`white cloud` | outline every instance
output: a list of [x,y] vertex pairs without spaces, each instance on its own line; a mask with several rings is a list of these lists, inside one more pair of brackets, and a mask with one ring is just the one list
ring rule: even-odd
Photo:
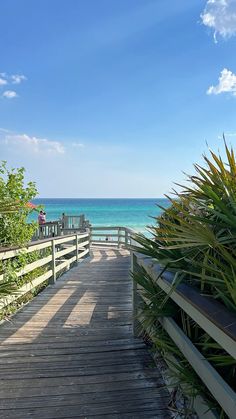
[[207,95],[213,94],[217,95],[223,93],[229,93],[233,95],[234,96],[236,96],[236,75],[231,71],[225,68],[221,71],[221,73],[218,85],[214,86],[210,86],[207,91]]
[[228,38],[232,36],[236,35],[236,0],[208,0],[205,7],[204,11],[201,15],[202,23],[206,26],[214,30],[214,37],[216,43],[217,41],[217,33],[224,38]]
[[0,86],[3,86],[7,84],[7,80],[6,80],[1,77],[0,78]]
[[72,147],[79,148],[83,148],[84,146],[84,144],[82,143],[77,142],[73,142],[71,143]]
[[58,142],[59,141],[54,141],[43,138],[39,138],[25,134],[8,134],[3,137],[5,144],[17,146],[26,148],[27,149],[34,153],[54,153],[63,154],[65,153],[65,149],[62,143]]
[[12,90],[6,90],[8,91],[4,91],[2,95],[4,97],[8,99],[12,99],[17,97],[18,96],[16,92]]
[[12,84],[19,84],[23,81],[28,79],[23,75],[15,74],[16,75],[11,75]]
[[2,133],[11,133],[11,131],[7,129],[0,127],[0,136],[1,134]]
[[[5,72],[0,72],[0,87],[7,85],[7,84],[16,85],[20,84],[22,81],[27,80],[26,76],[25,76],[22,74],[14,74],[10,75]],[[16,91],[14,90],[7,90],[3,92],[2,96],[8,99],[12,99],[17,97],[18,95]]]

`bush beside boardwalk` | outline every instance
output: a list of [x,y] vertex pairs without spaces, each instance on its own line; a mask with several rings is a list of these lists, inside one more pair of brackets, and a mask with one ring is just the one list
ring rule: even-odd
[[34,182],[29,182],[25,187],[24,182],[24,168],[12,169],[8,169],[5,161],[0,166],[0,247],[22,246],[29,242],[34,232],[37,227],[36,223],[28,223],[28,215],[32,212],[32,208],[28,204],[37,194],[36,186]]
[[[24,176],[25,168],[12,169],[8,169],[6,162],[2,162],[0,169],[0,248],[4,249],[17,246],[24,247],[31,239],[37,228],[37,224],[33,222],[28,224],[28,216],[33,210],[28,204],[37,194],[36,186],[34,182],[29,182],[25,187]],[[47,269],[47,267],[39,268],[27,274],[20,277],[16,277],[16,272],[22,269],[27,263],[31,263],[45,256],[45,250],[41,251],[36,251],[27,255],[22,251],[20,255],[10,260],[0,261],[0,275],[4,274],[4,278],[0,285],[0,297],[6,296],[17,291],[20,286],[30,282],[36,277],[43,274]],[[39,292],[42,287],[40,287],[26,295],[0,312],[0,319],[13,312],[22,304],[26,302]]]
[[[163,209],[163,214],[156,219],[156,224],[151,229],[153,237],[150,239],[140,234],[135,238],[141,246],[134,249],[144,254],[154,258],[164,271],[171,271],[175,276],[173,290],[179,283],[185,283],[198,290],[201,295],[210,296],[225,307],[226,312],[236,314],[236,180],[236,164],[234,152],[225,145],[226,159],[225,164],[222,157],[212,152],[210,158],[204,156],[204,166],[195,165],[196,174],[188,177],[189,184],[182,187],[180,192],[176,193],[174,198],[169,198],[171,205],[168,209]],[[175,353],[178,361],[172,368],[178,383],[185,384],[185,390],[194,398],[199,394],[203,394],[208,400],[210,406],[219,407],[210,393],[157,320],[158,317],[171,316],[181,328],[187,336],[221,375],[234,391],[236,390],[236,361],[194,321],[172,301],[166,295],[147,272],[140,270],[133,278],[140,284],[148,301],[139,313],[139,319],[143,328],[156,347],[167,360]]]

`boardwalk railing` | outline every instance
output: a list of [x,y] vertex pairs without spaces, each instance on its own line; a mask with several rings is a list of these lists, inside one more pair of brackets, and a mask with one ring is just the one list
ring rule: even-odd
[[[0,273],[0,282],[7,279],[10,259],[15,265],[19,264],[19,260],[21,260],[21,265],[19,269],[15,268],[14,274],[16,282],[20,284],[16,293],[0,299],[0,309],[2,309],[25,295],[36,288],[43,285],[46,281],[55,282],[59,274],[70,268],[73,263],[78,261],[90,253],[90,234],[87,232],[82,234],[74,234],[30,243],[26,248],[15,248],[0,250],[0,262],[2,266]],[[22,257],[25,261],[22,267]]]
[[62,222],[62,228],[65,229],[78,229],[83,228],[83,227],[85,223],[85,216],[86,215],[82,214],[78,216],[72,216],[63,214],[61,222]]
[[134,232],[133,230],[126,227],[118,226],[92,226],[91,229],[91,237],[92,243],[96,245],[96,244],[101,245],[99,244],[117,245],[118,247],[122,245],[127,246],[131,244],[131,237]]
[[42,240],[40,239],[55,237],[61,235],[61,226],[59,222],[60,221],[52,221],[50,222],[46,222],[46,223],[39,226],[33,236],[32,240]]
[[73,216],[62,214],[61,219],[47,222],[41,225],[39,225],[32,238],[33,241],[38,240],[60,236],[60,235],[73,234],[85,232],[89,229],[90,225],[88,220],[86,220],[84,214],[77,216]]
[[[164,273],[160,278],[161,269],[157,262],[150,258],[137,253],[133,253],[132,258],[132,268],[133,274],[140,266],[149,274],[160,288],[189,316],[230,355],[236,360],[236,316],[230,312],[222,305],[214,300],[207,297],[203,296],[191,287],[182,283],[176,287],[172,288],[173,277],[171,273]],[[171,317],[163,317],[157,319],[171,338],[222,408],[231,419],[236,418],[236,394],[233,390],[207,360]],[[138,317],[141,300],[145,301],[141,287],[134,283],[133,292],[134,328],[134,334],[138,335]],[[201,418],[216,418],[215,414],[208,409],[201,398],[197,396],[194,407]]]
[[127,246],[131,244],[131,236],[135,234],[134,230],[126,227],[120,226],[93,226],[89,225],[89,227],[85,228],[86,223],[87,223],[83,216],[63,216],[62,223],[57,222],[59,221],[45,223],[45,224],[39,227],[34,235],[33,240],[38,240],[46,238],[55,237],[60,235],[64,235],[73,234],[79,233],[84,230],[90,230],[91,242],[94,244],[107,244],[121,246]]

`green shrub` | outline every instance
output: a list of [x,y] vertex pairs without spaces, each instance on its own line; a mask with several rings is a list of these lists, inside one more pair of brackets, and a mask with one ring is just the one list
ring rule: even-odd
[[234,152],[225,145],[227,160],[225,164],[221,157],[211,152],[212,161],[204,156],[205,167],[195,164],[197,174],[188,177],[189,186],[183,186],[181,192],[175,194],[175,198],[169,198],[171,206],[164,210],[161,216],[157,217],[155,226],[151,227],[153,237],[149,239],[142,235],[137,235],[136,239],[143,247],[140,251],[156,259],[162,267],[175,273],[180,280],[195,286],[204,294],[209,295],[220,301],[230,310],[236,311],[236,164]]
[[[204,165],[195,165],[196,174],[187,177],[187,186],[181,186],[180,192],[174,192],[174,198],[168,197],[171,205],[166,209],[162,208],[162,215],[156,218],[156,224],[150,228],[152,235],[151,239],[139,233],[135,239],[139,244],[132,249],[154,258],[161,267],[163,273],[166,269],[175,275],[175,284],[184,282],[194,287],[203,295],[209,296],[220,302],[230,311],[236,313],[236,163],[234,151],[225,144],[225,163],[220,155],[210,152],[211,158],[203,156]],[[159,324],[157,319],[164,316],[171,316],[200,351],[235,391],[236,361],[216,342],[188,316],[166,296],[148,274],[141,270],[135,273],[134,278],[141,286],[146,301],[140,309],[138,316],[143,330],[151,338],[154,345],[168,361],[169,356],[174,354],[178,361],[173,369],[178,377],[178,381],[191,389],[193,398],[196,395],[194,389],[200,393],[204,393],[211,405],[216,403],[183,356]]]
[[5,246],[23,245],[31,240],[33,234],[37,226],[36,223],[28,223],[27,218],[32,209],[26,204],[37,195],[36,187],[34,182],[29,182],[25,187],[24,180],[24,168],[12,169],[11,170],[7,169],[6,162],[2,162],[0,169],[0,247]]

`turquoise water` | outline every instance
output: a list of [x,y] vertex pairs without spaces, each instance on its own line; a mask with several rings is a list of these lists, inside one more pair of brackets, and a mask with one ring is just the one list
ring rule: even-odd
[[[106,225],[107,226],[114,226],[116,225],[129,227],[139,231],[145,231],[146,226],[156,222],[150,217],[155,217],[161,213],[161,211],[156,204],[162,205],[164,207],[168,207],[169,203],[167,199],[113,199],[55,199],[43,198],[41,199],[36,199],[33,201],[36,205],[40,204],[44,205],[47,221],[58,220],[64,212],[67,215],[76,215],[85,214],[86,219],[90,220],[90,223],[96,226]],[[37,220],[37,213],[33,212],[30,217],[30,220]]]

